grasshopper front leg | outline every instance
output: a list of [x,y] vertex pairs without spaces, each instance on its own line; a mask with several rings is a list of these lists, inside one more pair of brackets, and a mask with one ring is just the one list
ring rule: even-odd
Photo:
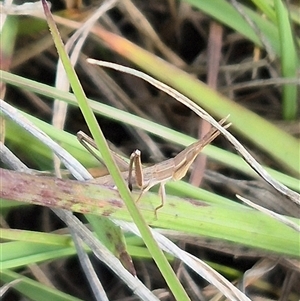
[[[142,167],[141,158],[141,151],[137,149],[131,154],[130,159],[128,175],[128,186],[131,192],[133,188],[133,177],[132,172],[133,174],[133,168],[135,171],[135,181],[138,187],[142,189],[143,189],[144,184]],[[139,196],[138,200],[140,198]]]
[[[154,182],[148,181],[150,182],[146,183],[144,181],[143,167],[141,161],[141,154],[140,150],[136,150],[131,154],[130,159],[129,167],[128,180],[128,186],[131,191],[132,191],[133,187],[133,169],[135,173],[135,180],[136,184],[141,190],[140,194],[137,199],[136,202],[138,202],[144,193],[148,191],[151,187],[157,184],[154,180]],[[157,219],[157,211],[164,206],[165,200],[165,182],[160,182],[159,180],[160,183],[159,194],[161,198],[161,204],[155,208],[154,213],[155,211],[155,216]]]

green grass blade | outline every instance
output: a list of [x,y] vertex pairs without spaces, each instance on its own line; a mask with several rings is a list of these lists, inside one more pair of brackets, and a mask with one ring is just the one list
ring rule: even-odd
[[[274,2],[277,19],[280,41],[281,61],[282,73],[283,77],[288,78],[297,78],[297,67],[298,65],[296,51],[291,28],[288,12],[281,0],[274,0]],[[283,118],[288,120],[292,120],[296,118],[297,114],[297,85],[289,85],[287,84],[283,86],[283,94],[282,98],[283,104]]]
[[[0,31],[1,47],[1,57],[2,55],[1,69],[7,70],[8,66],[8,65],[5,64],[9,64],[11,55],[12,55],[15,44],[16,36],[18,32],[18,18],[17,18],[13,16],[7,16],[1,32]],[[6,17],[3,14],[1,18],[2,18]]]
[[29,278],[12,271],[8,270],[0,270],[0,276],[1,280],[7,283],[12,281],[16,279],[20,279],[20,282],[13,286],[14,289],[18,291],[31,300],[38,301],[82,301],[79,299],[59,291],[48,287],[40,283]]
[[[222,198],[218,202],[218,196],[207,193],[194,191],[195,193],[192,199],[186,198],[179,198],[168,194],[165,206],[158,213],[158,219],[153,215],[153,210],[161,201],[158,195],[150,192],[144,195],[139,204],[140,209],[147,223],[155,227],[170,229],[195,235],[211,237],[227,240],[236,243],[273,252],[299,257],[299,233],[283,224],[259,212],[230,200]],[[59,180],[48,177],[39,177],[10,171],[2,170],[3,189],[0,193],[0,197],[11,200],[15,200],[33,204],[67,209],[77,212],[88,213],[96,215],[107,215],[109,211],[110,217],[131,222],[131,217],[122,201],[115,190],[110,187],[93,183],[81,183],[77,181]],[[36,194],[41,196],[40,187],[50,187],[47,191],[47,199],[36,198]],[[14,189],[16,183],[25,189],[21,191]],[[76,191],[76,196],[72,195],[67,191]],[[299,219],[293,218],[294,223],[299,223]],[[195,200],[195,197],[201,199],[201,201]],[[96,196],[101,195],[101,200]],[[171,184],[177,186],[178,183]],[[55,185],[56,189],[51,188]]]
[[[224,0],[205,1],[189,0],[185,0],[190,4],[202,11],[216,19],[221,23],[224,24],[238,32],[242,35],[246,37],[262,48],[262,44],[259,38],[253,29],[239,13],[229,2]],[[261,16],[257,13],[240,4],[242,8],[248,15],[261,31],[268,40],[272,46],[273,50],[276,54],[280,54],[279,50],[278,35],[275,25]]]
[[263,13],[266,17],[274,23],[276,22],[276,14],[272,5],[271,6],[271,2],[267,0],[252,0],[252,1]]
[[15,241],[11,242],[6,242],[1,245],[1,269],[8,269],[22,267],[34,263],[38,263],[59,258],[67,257],[71,255],[75,255],[76,251],[73,247],[69,247],[56,245],[44,244],[20,241]]
[[48,7],[46,1],[42,1],[46,17],[58,52],[61,59],[70,82],[71,86],[76,97],[81,110],[98,147],[100,150],[107,167],[115,182],[120,194],[124,201],[146,244],[148,248],[176,299],[184,301],[185,300],[190,300],[163,253],[153,238],[151,233],[133,199],[130,192],[125,183],[117,166],[114,161],[102,132],[90,107],[81,86],[77,76],[72,66],[66,53],[61,39]]

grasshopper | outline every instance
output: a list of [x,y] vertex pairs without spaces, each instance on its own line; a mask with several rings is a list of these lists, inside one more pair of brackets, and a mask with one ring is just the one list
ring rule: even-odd
[[[161,204],[155,208],[155,216],[157,216],[157,211],[164,206],[166,197],[165,188],[165,183],[171,180],[176,181],[182,179],[186,174],[191,165],[203,148],[217,137],[220,133],[217,129],[213,128],[201,139],[190,145],[174,157],[148,167],[143,168],[141,161],[141,153],[137,148],[131,155],[129,164],[113,151],[113,155],[116,162],[119,165],[125,180],[127,181],[129,189],[132,191],[133,187],[137,187],[142,191],[135,202],[138,202],[144,193],[151,189],[155,185],[159,184],[159,194],[161,198]],[[77,137],[81,144],[100,161],[102,162],[102,159],[91,149],[90,145],[97,149],[97,147],[94,140],[81,131],[78,131]],[[111,184],[111,178],[108,176],[96,179],[103,184]],[[223,125],[227,118],[220,120],[219,124]],[[228,124],[223,127],[227,128],[231,125]]]

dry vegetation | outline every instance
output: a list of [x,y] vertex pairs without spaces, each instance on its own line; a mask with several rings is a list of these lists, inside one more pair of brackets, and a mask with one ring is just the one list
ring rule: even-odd
[[[285,110],[283,98],[284,84],[297,85],[297,75],[291,79],[282,77],[282,62],[280,56],[266,38],[259,48],[247,37],[186,2],[170,1],[121,1],[113,4],[111,9],[100,18],[98,27],[91,27],[82,47],[74,51],[74,56],[78,56],[76,71],[87,97],[154,122],[158,126],[144,132],[146,125],[139,129],[139,119],[128,124],[124,116],[105,118],[97,113],[97,119],[107,139],[113,143],[114,150],[127,156],[136,148],[142,151],[142,161],[153,164],[174,156],[181,150],[185,142],[177,141],[175,133],[169,140],[163,139],[169,132],[160,133],[160,125],[196,138],[200,137],[212,127],[186,107],[139,78],[88,64],[85,59],[90,57],[139,68],[174,87],[187,96],[188,84],[171,82],[184,71],[207,84],[209,88],[216,91],[231,100],[223,114],[218,109],[217,101],[213,100],[215,108],[211,108],[209,96],[199,96],[201,105],[218,120],[230,113],[233,121],[232,132],[261,164],[279,172],[296,184],[299,178],[299,166],[293,169],[255,141],[255,134],[268,136],[267,130],[252,125],[252,136],[242,131],[243,125],[251,122],[241,111],[241,119],[238,113],[240,106],[258,115],[297,142],[300,135],[297,90],[294,108]],[[188,231],[188,223],[182,232],[172,228],[173,219],[177,213],[170,207],[165,208],[171,212],[169,217],[162,212],[161,222],[153,220],[153,211],[143,212],[151,226],[162,228],[161,232],[187,252],[206,262],[243,291],[252,300],[280,300],[295,301],[300,299],[299,252],[289,251],[290,246],[286,244],[286,252],[255,246],[264,245],[263,241],[251,243],[251,226],[245,243],[241,243],[243,234],[236,232],[237,238],[228,236],[220,230],[212,229],[212,234],[196,235]],[[50,246],[58,255],[31,260],[26,252],[26,236],[14,237],[12,233],[2,237],[3,244],[22,242],[28,261],[2,270],[3,283],[9,283],[18,274],[34,279],[38,283],[71,295],[53,295],[40,291],[45,297],[32,297],[26,288],[17,292],[19,283],[11,285],[2,300],[28,300],[22,294],[34,300],[96,300],[90,288],[91,282],[86,279],[81,265],[70,244],[65,252]],[[218,154],[210,156],[209,151],[215,152],[215,148],[207,148],[207,156],[201,154],[184,180],[215,194],[237,203],[236,193],[277,213],[293,217],[299,226],[299,206],[288,197],[277,191],[262,179],[238,167],[232,167],[225,157],[217,161]],[[67,80],[57,65],[57,52],[45,21],[31,16],[18,16],[10,20],[10,39],[15,41],[14,47],[2,46],[2,69],[40,83],[55,87],[55,78],[59,81],[56,85],[62,91]],[[60,128],[74,135],[80,130],[88,132],[87,124],[77,106],[54,105],[53,94],[46,97],[16,83],[6,85],[2,82],[2,98],[11,105],[54,126],[48,134],[58,141],[80,161],[89,167],[94,176],[99,173],[98,163],[76,150],[75,137],[69,149],[62,143],[68,144],[55,128]],[[29,235],[29,242],[38,244],[43,233],[68,234],[70,230],[48,207],[11,205],[4,202],[2,206],[1,225],[3,229],[19,229],[41,234],[36,241]],[[32,170],[40,170],[54,178],[54,165],[51,153],[8,120],[2,120],[2,138],[10,149]],[[128,251],[132,256],[135,270],[139,279],[161,300],[174,300],[158,268],[147,252],[141,240],[132,234],[126,232]],[[66,4],[55,1],[52,5],[52,11],[64,42],[68,41],[81,22],[88,20],[99,6],[99,3],[66,2],[67,9],[60,11]],[[226,300],[217,289],[191,270],[179,259],[169,258],[172,266],[191,300]],[[121,279],[91,254],[90,259],[107,295],[109,300],[139,300]],[[142,61],[143,55],[114,36],[106,37],[104,32],[110,32],[122,37],[152,54],[160,57],[174,67],[173,73],[162,65],[162,74],[157,76],[152,60],[142,65],[129,56],[136,56]],[[224,137],[219,137],[212,143],[219,148],[234,152],[233,148]],[[234,208],[232,216],[223,217],[229,221],[227,225],[238,230],[238,209]],[[175,182],[169,188],[167,194],[183,197],[196,197],[177,190]],[[299,22],[291,21],[295,42],[299,47]],[[264,228],[264,222],[253,217],[253,227]],[[284,142],[274,140],[274,148],[285,149]],[[289,1],[291,10],[298,9],[296,1]],[[255,11],[255,5],[250,1],[242,1]],[[230,212],[231,204],[226,208],[223,202],[224,215]],[[63,178],[70,176],[62,165]],[[13,169],[8,162],[0,167]],[[87,223],[85,216],[77,214],[81,220]],[[14,31],[14,23],[18,18],[18,28]],[[205,198],[203,207],[211,205]],[[299,241],[292,241],[293,246],[299,246]],[[299,59],[297,59],[297,73],[299,77]],[[21,256],[22,250],[18,249],[16,257]]]

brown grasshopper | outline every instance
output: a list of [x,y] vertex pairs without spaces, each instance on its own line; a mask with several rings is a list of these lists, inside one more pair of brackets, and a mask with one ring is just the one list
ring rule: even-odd
[[[159,193],[161,200],[161,204],[155,208],[155,216],[157,216],[157,211],[164,206],[166,194],[165,191],[165,183],[170,180],[176,181],[182,179],[186,174],[189,168],[203,148],[217,137],[220,133],[217,129],[213,128],[201,139],[190,145],[174,157],[148,167],[143,168],[141,161],[141,153],[138,149],[131,154],[129,164],[118,155],[113,152],[116,162],[122,170],[127,170],[122,172],[125,180],[128,182],[128,188],[132,191],[134,185],[141,189],[141,193],[135,202],[139,201],[143,194],[156,185],[160,183]],[[94,140],[81,131],[77,133],[77,137],[81,144],[99,160],[102,162],[102,159],[91,149],[90,145],[97,149],[97,147]],[[102,177],[96,180],[104,184],[111,184],[111,177]],[[223,125],[227,118],[220,120],[219,124]],[[227,128],[231,125],[228,124],[223,127]]]

